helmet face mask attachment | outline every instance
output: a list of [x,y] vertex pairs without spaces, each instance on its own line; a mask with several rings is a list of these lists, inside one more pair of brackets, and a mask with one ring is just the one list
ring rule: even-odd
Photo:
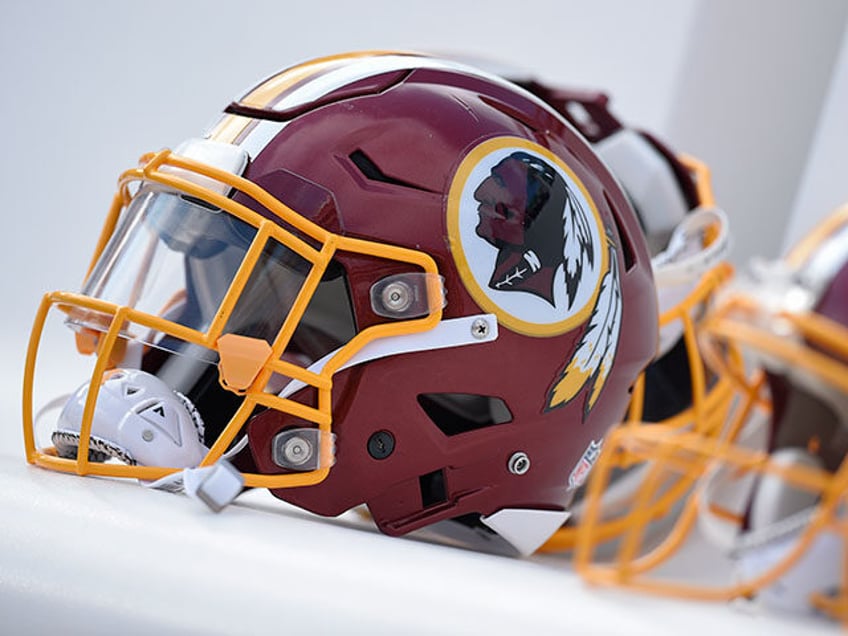
[[[405,53],[349,54],[312,61],[274,75],[232,103],[204,138],[146,157],[124,174],[81,293],[47,293],[36,318],[25,374],[25,442],[29,462],[59,471],[133,478],[170,487],[201,483],[199,494],[220,508],[219,479],[237,494],[230,475],[317,514],[333,516],[365,503],[379,529],[391,535],[452,525],[473,536],[496,535],[516,552],[530,553],[564,521],[573,492],[567,482],[588,445],[622,417],[632,382],[654,353],[657,316],[649,260],[637,219],[621,188],[586,141],[544,103],[501,78],[448,61]],[[54,352],[44,326],[56,322],[90,366],[64,390],[74,397],[59,404],[59,419],[35,415],[34,403],[45,404],[44,387],[56,386],[42,357]],[[151,451],[152,440],[169,440],[173,454]],[[138,406],[137,383],[146,389],[151,403]]]

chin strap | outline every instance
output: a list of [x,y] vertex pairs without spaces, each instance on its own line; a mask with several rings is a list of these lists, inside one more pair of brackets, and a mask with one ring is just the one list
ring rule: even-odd
[[[652,265],[657,285],[664,287],[696,283],[702,275],[726,259],[730,248],[729,223],[725,213],[717,208],[697,208],[685,217],[673,230],[666,249],[652,258]],[[712,235],[710,240],[704,239],[708,234]]]
[[183,492],[191,498],[203,503],[214,512],[219,512],[232,503],[241,492],[244,486],[244,480],[240,472],[227,460],[223,458],[211,466],[192,468],[185,468],[153,482],[140,482],[146,487],[177,493]]
[[[661,315],[683,304],[699,286],[705,274],[727,258],[730,246],[729,222],[724,212],[717,208],[697,208],[688,214],[674,229],[665,249],[651,260],[656,285],[659,307]],[[672,320],[661,327],[659,355],[665,354],[678,342],[684,331],[683,320]],[[689,311],[700,312],[704,308],[696,305]]]
[[244,478],[229,460],[240,452],[248,443],[246,435],[239,442],[223,455],[221,459],[211,466],[185,468],[152,482],[139,481],[143,486],[176,494],[184,493],[194,500],[202,502],[213,512],[219,512],[233,502],[244,489]]

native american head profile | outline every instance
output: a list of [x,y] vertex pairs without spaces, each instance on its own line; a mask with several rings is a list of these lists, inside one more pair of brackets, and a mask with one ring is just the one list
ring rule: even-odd
[[499,250],[488,286],[496,291],[522,291],[534,294],[554,305],[554,281],[558,267],[563,266],[568,306],[572,305],[582,280],[584,266],[593,267],[596,258],[587,213],[560,173],[539,157],[517,150],[497,163],[474,191],[473,196],[478,203],[479,220],[476,230],[477,235]]

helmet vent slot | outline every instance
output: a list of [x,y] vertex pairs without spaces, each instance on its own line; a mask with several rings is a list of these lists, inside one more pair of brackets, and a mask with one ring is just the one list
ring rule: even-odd
[[459,393],[428,393],[419,394],[417,398],[420,406],[435,425],[447,436],[451,436],[506,423],[512,421],[512,415],[504,401],[496,397],[480,395]]
[[419,482],[422,500],[422,506],[426,508],[443,503],[447,501],[447,494],[444,470],[440,469],[419,477]]
[[[620,238],[622,256],[623,254],[624,268],[625,272],[632,270],[636,263],[635,255],[632,243],[630,237],[621,224],[619,215],[614,212],[612,214],[618,234]],[[610,199],[608,194],[605,190],[604,194],[608,207],[612,210],[616,210],[618,206],[614,205]]]
[[431,192],[431,190],[403,180],[387,175],[378,167],[374,161],[361,150],[357,150],[349,155],[349,158],[358,169],[368,180],[380,182],[426,192]]
[[645,372],[645,393],[642,420],[649,422],[660,422],[677,414],[692,406],[692,380],[690,364],[685,339],[681,336],[674,346],[664,355],[649,365]]

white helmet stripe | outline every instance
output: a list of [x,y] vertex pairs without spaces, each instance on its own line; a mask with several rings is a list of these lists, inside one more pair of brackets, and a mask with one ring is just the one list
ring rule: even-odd
[[295,108],[319,99],[343,87],[375,75],[396,71],[419,68],[474,71],[463,65],[439,59],[406,55],[387,55],[358,58],[342,66],[317,75],[312,79],[295,88],[272,107],[276,112]]

